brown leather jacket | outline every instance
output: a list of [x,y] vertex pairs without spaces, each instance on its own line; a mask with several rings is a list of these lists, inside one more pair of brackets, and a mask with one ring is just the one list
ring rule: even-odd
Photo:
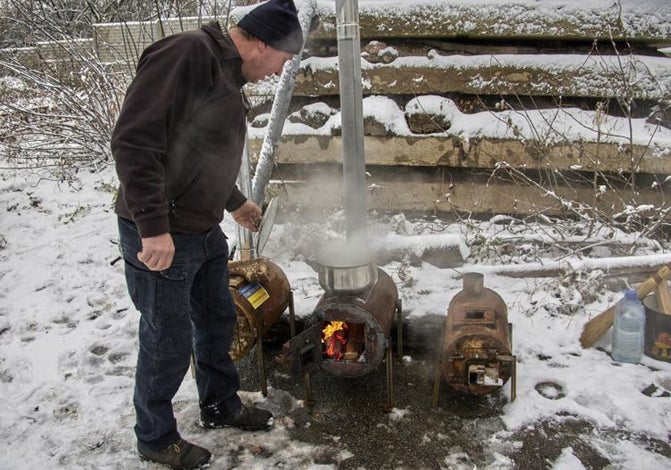
[[199,29],[178,34],[159,40],[144,51],[138,63],[136,75],[128,89],[118,120],[112,134],[111,147],[120,184],[115,210],[118,215],[134,221],[142,237],[155,236],[164,233],[203,233],[222,221],[224,209],[232,212],[247,200],[235,184],[240,165],[246,130],[247,103],[241,88],[245,82],[241,72],[242,59],[227,33],[222,32],[218,23],[212,22]]

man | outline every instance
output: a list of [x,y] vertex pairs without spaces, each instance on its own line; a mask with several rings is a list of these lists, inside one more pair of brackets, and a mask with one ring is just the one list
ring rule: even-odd
[[137,446],[140,457],[178,469],[206,467],[212,457],[209,451],[183,440],[178,432],[171,402],[187,372],[193,352],[202,426],[206,428],[234,427],[255,431],[272,427],[272,413],[243,405],[238,395],[240,377],[228,353],[237,316],[228,287],[228,245],[220,226],[225,208],[237,223],[255,232],[262,210],[242,194],[235,184],[240,165],[246,130],[247,103],[241,88],[243,84],[281,73],[284,63],[301,50],[303,38],[293,0],[270,0],[254,8],[232,29],[225,33],[215,21],[199,29],[167,37],[148,47],[140,58],[134,79],[129,88],[110,142],[120,184],[115,210],[119,218],[120,245],[125,262],[126,282],[131,299],[140,313],[139,342],[134,398]]

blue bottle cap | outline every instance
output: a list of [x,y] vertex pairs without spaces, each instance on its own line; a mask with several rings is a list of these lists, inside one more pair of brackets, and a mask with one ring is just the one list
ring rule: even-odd
[[624,295],[625,299],[632,300],[637,300],[638,298],[638,296],[635,290],[633,289],[626,289],[624,293]]

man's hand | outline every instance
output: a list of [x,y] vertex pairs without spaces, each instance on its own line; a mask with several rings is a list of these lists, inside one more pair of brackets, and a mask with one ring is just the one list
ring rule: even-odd
[[258,226],[261,220],[262,212],[258,205],[248,199],[239,208],[232,212],[232,215],[236,223],[253,232],[258,231]]
[[142,251],[137,253],[137,258],[143,263],[152,271],[162,271],[169,268],[172,263],[175,251],[173,240],[169,233],[165,233],[157,236],[152,237],[142,238]]

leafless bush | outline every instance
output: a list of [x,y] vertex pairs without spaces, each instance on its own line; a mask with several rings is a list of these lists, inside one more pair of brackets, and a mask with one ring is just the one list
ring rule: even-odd
[[90,36],[92,22],[102,21],[151,19],[165,15],[214,14],[232,1],[226,0],[155,0],[151,2],[136,0],[52,0],[37,2],[10,0],[0,8],[2,24],[15,25],[1,34],[0,45],[38,46],[30,49],[23,48],[3,49],[0,53],[0,112],[4,124],[0,130],[0,149],[7,157],[4,164],[10,167],[38,171],[45,178],[68,181],[81,169],[93,169],[111,162],[109,141],[123,98],[128,76],[109,67],[98,59],[91,40],[75,39],[80,36]]
[[[93,23],[100,23],[147,20],[171,17],[198,16],[220,16],[228,12],[231,6],[249,4],[251,1],[217,0],[52,0],[29,1],[22,0],[8,0],[0,3],[0,48],[28,46],[40,41],[50,40],[52,36],[63,33],[70,38],[80,38],[91,37]],[[33,23],[39,23],[40,27],[35,28]]]
[[[14,77],[14,81],[5,81],[5,87],[0,89],[0,107],[5,123],[0,132],[0,140],[7,153],[9,166],[38,170],[47,170],[45,176],[66,180],[81,168],[96,167],[109,161],[109,138],[115,117],[118,113],[120,92],[113,79],[93,57],[82,57],[72,64],[69,70],[61,65],[38,69],[30,68],[10,59],[0,60],[0,67]],[[19,88],[20,99],[15,100],[16,88]]]
[[67,35],[55,25],[43,26],[44,22],[32,17],[21,17],[16,20],[31,25],[37,34],[50,39],[51,50],[48,57],[35,48],[32,57],[27,57],[24,49],[4,50],[0,59],[0,75],[5,77],[0,90],[0,111],[3,116],[4,125],[0,130],[0,142],[4,148],[10,166],[44,171],[44,176],[66,180],[81,168],[98,166],[109,160],[109,143],[110,133],[119,108],[122,90],[114,74],[110,73],[97,59],[93,50],[84,42],[65,39]]
[[[642,189],[656,190],[663,197],[663,187],[669,180],[668,175],[641,173],[641,164],[645,158],[655,158],[655,151],[651,140],[645,143],[635,143],[634,110],[638,98],[633,83],[639,79],[637,72],[643,66],[633,53],[618,50],[618,45],[612,40],[613,55],[602,54],[595,43],[591,53],[602,67],[604,75],[613,77],[613,88],[617,89],[617,97],[612,99],[626,123],[624,129],[614,130],[605,123],[614,116],[607,116],[607,110],[613,108],[607,99],[597,102],[591,123],[578,120],[572,111],[563,106],[561,97],[555,97],[556,108],[542,110],[543,106],[536,106],[533,97],[512,97],[516,102],[505,102],[511,97],[503,98],[491,112],[509,128],[514,136],[525,144],[525,151],[543,163],[536,171],[515,167],[493,156],[500,163],[491,171],[490,178],[510,181],[516,185],[536,188],[546,201],[553,201],[567,219],[604,224],[646,237],[669,238],[671,200],[662,197],[662,203],[654,206],[640,202],[639,194]],[[563,145],[579,156],[582,164],[566,168],[553,164],[550,149]],[[603,149],[608,142],[618,142],[621,168],[605,170]],[[584,141],[568,133],[561,122],[569,122],[574,127],[595,136],[594,140]],[[669,95],[663,84],[658,84],[658,96]],[[519,126],[509,118],[513,116],[522,117],[523,126]],[[649,119],[648,124],[659,129],[661,124]],[[590,193],[588,199],[580,196]],[[608,201],[607,205],[600,202]]]

